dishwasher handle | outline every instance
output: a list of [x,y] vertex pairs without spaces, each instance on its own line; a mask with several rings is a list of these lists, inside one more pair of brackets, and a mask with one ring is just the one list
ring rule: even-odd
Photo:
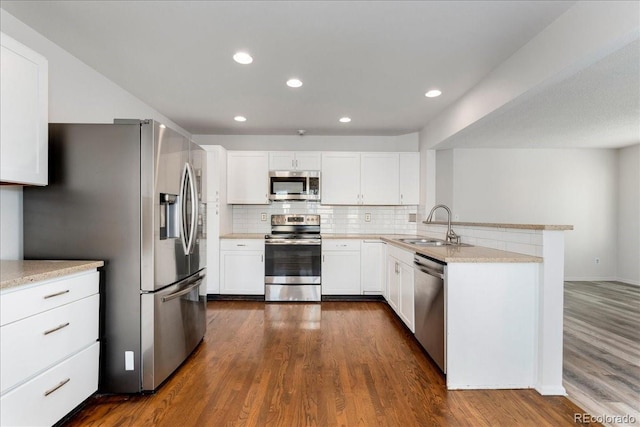
[[418,262],[414,262],[414,267],[420,271],[424,273],[444,280],[444,276],[443,272],[433,269],[426,267]]
[[418,270],[426,274],[442,279],[444,279],[444,268],[442,264],[428,258],[423,257],[416,254],[414,257],[414,267]]

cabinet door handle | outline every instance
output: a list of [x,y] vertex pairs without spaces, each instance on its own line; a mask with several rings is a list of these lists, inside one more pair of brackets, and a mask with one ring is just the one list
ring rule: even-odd
[[62,324],[60,325],[51,329],[47,330],[43,332],[43,335],[48,335],[52,333],[62,329],[70,325],[70,323],[68,322],[64,324]]
[[65,385],[70,381],[70,378],[67,378],[52,388],[48,390],[45,391],[44,394],[45,397],[53,393]]
[[235,246],[240,247],[245,247],[248,245],[244,244],[238,244]]
[[325,262],[325,256],[323,253],[322,258],[322,262]]
[[42,298],[47,299],[62,295],[70,292],[71,291],[67,289],[67,290],[62,291],[47,295]]
[[261,262],[264,262],[264,255],[261,255]]

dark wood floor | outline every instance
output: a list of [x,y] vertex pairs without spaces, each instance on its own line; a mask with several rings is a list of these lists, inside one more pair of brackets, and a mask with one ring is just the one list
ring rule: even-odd
[[324,302],[320,304],[267,304],[259,302],[216,301],[208,303],[208,330],[204,341],[187,361],[153,396],[100,396],[92,399],[86,407],[68,422],[68,426],[409,426],[574,426],[574,414],[583,412],[565,397],[543,397],[533,390],[469,391],[446,391],[444,377],[384,302]]
[[636,421],[633,425],[640,426],[640,287],[625,284],[618,282],[565,282],[564,321],[564,384],[570,399],[586,410],[589,414],[628,415],[633,416]]

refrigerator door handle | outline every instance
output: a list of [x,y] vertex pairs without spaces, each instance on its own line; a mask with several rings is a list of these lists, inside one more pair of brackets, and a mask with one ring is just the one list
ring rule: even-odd
[[181,230],[180,231],[180,237],[182,245],[185,255],[188,255],[189,251],[188,250],[189,243],[187,239],[186,210],[185,202],[186,198],[186,182],[188,178],[188,163],[186,162],[182,173],[179,196],[180,194],[180,204],[179,209],[180,215],[180,219],[179,221]]
[[191,219],[188,244],[186,253],[190,254],[195,244],[195,232],[197,227],[198,207],[197,189],[196,186],[195,175],[193,169],[189,163],[187,163],[186,167],[189,179],[189,190],[191,194]]

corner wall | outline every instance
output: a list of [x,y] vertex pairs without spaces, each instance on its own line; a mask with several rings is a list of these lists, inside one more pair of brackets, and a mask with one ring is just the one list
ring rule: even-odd
[[640,175],[640,143],[632,146],[617,150],[618,162],[618,201],[617,224],[617,280],[627,283],[640,286]]
[[442,185],[438,184],[437,203],[449,202],[454,217],[461,221],[573,225],[575,230],[565,232],[565,280],[612,280],[616,278],[617,260],[617,247],[618,161],[617,150],[605,149],[455,149],[448,153],[438,152],[438,180],[442,176],[451,181]]

